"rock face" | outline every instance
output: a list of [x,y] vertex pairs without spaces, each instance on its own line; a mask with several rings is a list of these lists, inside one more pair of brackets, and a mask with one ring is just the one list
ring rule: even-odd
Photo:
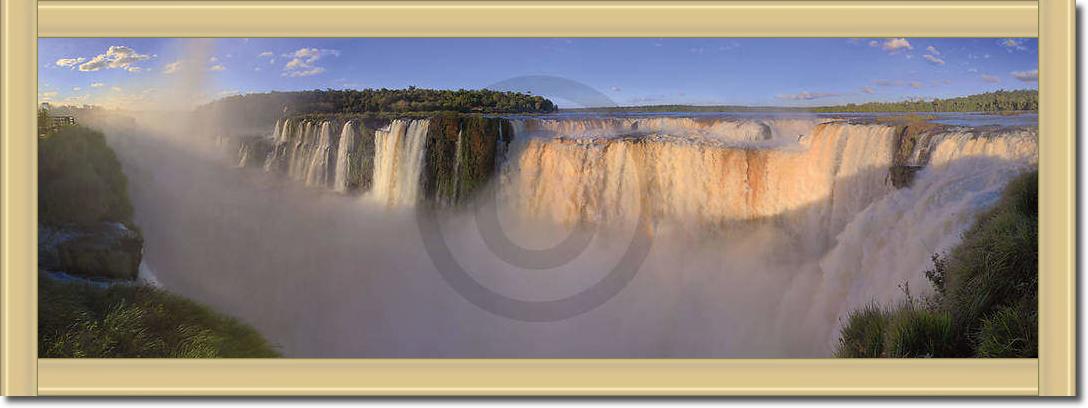
[[484,186],[494,175],[502,153],[506,150],[513,137],[514,132],[508,120],[471,115],[443,114],[432,117],[430,121],[424,166],[423,194],[430,201],[450,206],[464,203]]
[[120,223],[105,223],[90,227],[39,227],[39,263],[43,268],[59,271],[78,277],[134,280],[137,276],[142,256],[143,241],[140,234]]

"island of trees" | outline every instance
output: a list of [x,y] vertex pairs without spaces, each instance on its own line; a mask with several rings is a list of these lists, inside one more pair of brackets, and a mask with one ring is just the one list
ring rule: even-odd
[[557,105],[544,97],[522,93],[487,90],[441,90],[410,87],[406,89],[320,90],[258,93],[227,96],[196,108],[196,116],[209,123],[216,123],[227,129],[240,129],[266,125],[286,116],[347,114],[389,118],[443,112],[452,112],[470,114],[543,114],[557,111]]
[[264,109],[288,110],[288,114],[301,113],[365,113],[455,112],[468,113],[549,113],[558,110],[553,102],[543,97],[523,93],[486,90],[441,90],[410,87],[406,89],[318,90],[291,92],[277,92],[246,94],[226,97],[205,105],[205,109],[227,108],[232,109]]

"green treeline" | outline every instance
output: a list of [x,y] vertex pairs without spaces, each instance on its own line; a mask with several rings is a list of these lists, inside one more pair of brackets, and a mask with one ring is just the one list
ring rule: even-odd
[[688,105],[660,105],[563,109],[566,112],[638,113],[691,112],[806,112],[829,113],[878,112],[1001,112],[1038,111],[1038,90],[1019,90],[1009,91],[1001,90],[987,93],[946,99],[916,100],[893,102],[878,102],[816,107],[739,106],[727,105],[710,106]]
[[685,105],[676,104],[672,105],[655,105],[633,106],[605,107],[561,109],[565,112],[589,112],[612,113],[653,113],[686,112],[712,113],[723,112],[808,112],[809,108],[795,107],[759,106],[715,105]]
[[933,255],[933,268],[924,272],[934,289],[934,294],[924,298],[913,298],[906,287],[906,299],[896,307],[888,308],[873,304],[851,313],[841,331],[836,356],[858,358],[887,357],[958,357],[1033,358],[1037,356],[1038,214],[1038,171],[1032,171],[1017,178],[1007,186],[1003,196],[995,207],[981,215],[970,229],[964,233],[962,242],[943,256]]
[[215,112],[220,115],[243,116],[268,115],[278,116],[318,113],[408,113],[431,112],[492,113],[549,113],[557,110],[556,105],[546,98],[522,93],[485,90],[439,90],[410,87],[405,89],[322,90],[258,93],[229,96],[202,106],[197,111]]
[[1038,90],[1019,90],[1009,91],[1001,90],[981,94],[945,99],[917,100],[894,102],[873,102],[861,104],[852,104],[811,108],[812,112],[960,112],[1001,112],[1038,111]]
[[215,126],[225,132],[264,127],[282,117],[318,114],[369,114],[376,117],[394,118],[443,112],[494,114],[506,113],[523,114],[536,114],[556,112],[557,108],[553,102],[543,97],[521,93],[486,90],[439,90],[410,87],[406,89],[320,90],[258,93],[229,96],[198,107],[195,112],[198,120]]

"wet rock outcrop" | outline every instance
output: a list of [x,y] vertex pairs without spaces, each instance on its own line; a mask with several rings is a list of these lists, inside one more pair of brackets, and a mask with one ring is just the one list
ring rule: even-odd
[[104,223],[87,227],[55,227],[39,226],[39,264],[43,269],[60,272],[79,277],[97,279],[114,279],[133,280],[137,277],[143,253],[143,239],[140,233],[120,223]]

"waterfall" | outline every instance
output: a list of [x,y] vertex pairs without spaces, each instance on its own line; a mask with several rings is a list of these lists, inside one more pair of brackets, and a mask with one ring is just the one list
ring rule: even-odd
[[282,170],[287,148],[287,142],[291,128],[291,119],[283,119],[277,121],[272,134],[273,145],[264,162],[264,170],[267,172],[273,172]]
[[[696,224],[717,225],[729,222],[785,217],[799,229],[820,228],[831,231],[841,229],[852,217],[875,200],[895,189],[886,182],[888,169],[892,166],[899,136],[896,127],[874,124],[827,123],[814,126],[809,134],[792,144],[769,148],[721,145],[716,143],[683,143],[651,137],[635,139],[596,134],[593,139],[558,137],[528,137],[517,135],[520,151],[512,154],[503,169],[503,197],[521,213],[563,223],[598,222],[637,213],[639,195],[648,195],[652,213],[656,218],[689,221]],[[1035,155],[1034,138],[1003,135],[984,137],[970,131],[954,130],[930,138],[915,146],[911,154],[915,163],[927,156],[932,166],[969,155],[986,155],[1019,162]],[[586,129],[601,128],[603,122],[557,121],[549,127],[582,135]],[[533,132],[531,123],[514,127],[520,132]],[[639,174],[645,175],[640,188]]]
[[[270,138],[262,137],[238,153],[253,160],[267,153],[266,169],[314,185],[320,171],[328,172],[319,186],[366,197],[317,199],[321,212],[283,212],[306,206],[265,206],[262,200],[278,199],[279,190],[260,188],[254,209],[262,212],[238,211],[255,226],[286,213],[267,235],[291,246],[302,237],[315,243],[304,251],[261,251],[242,264],[253,277],[296,276],[290,273],[268,274],[267,269],[293,271],[308,267],[338,284],[321,286],[318,295],[333,298],[361,287],[370,289],[368,309],[404,311],[396,330],[360,330],[380,336],[383,342],[344,340],[335,353],[361,355],[405,353],[405,338],[437,327],[439,333],[481,332],[481,341],[425,343],[440,356],[601,356],[600,344],[609,344],[607,357],[817,357],[830,355],[841,323],[851,311],[874,301],[888,305],[903,301],[902,285],[907,282],[913,295],[926,296],[931,287],[924,275],[932,255],[952,248],[978,216],[997,201],[1011,178],[1038,165],[1038,130],[1031,128],[888,125],[867,119],[708,117],[534,117],[515,119],[465,115],[437,115],[429,120],[395,119],[372,134],[360,119],[339,124],[297,118],[277,122]],[[634,232],[653,235],[654,241],[632,284],[605,305],[574,319],[539,325],[498,319],[474,308],[435,279],[395,272],[433,267],[414,232],[399,238],[396,233],[418,227],[410,212],[389,216],[385,207],[407,208],[425,200],[448,209],[439,213],[450,250],[487,286],[514,297],[560,298],[597,282],[629,240],[625,230],[645,208],[653,219],[648,229]],[[519,273],[523,269],[489,255],[472,201],[494,192],[503,228],[517,244],[549,244],[575,227],[596,226],[601,233],[570,263],[542,273]],[[388,324],[394,320],[350,310],[316,314],[315,325],[338,334],[344,328]],[[243,248],[253,244],[251,235],[228,225],[208,237],[230,236]],[[189,260],[224,246],[214,243],[177,259]],[[407,293],[427,293],[430,307],[422,309]],[[239,251],[222,251],[220,258],[234,263]],[[293,192],[282,197],[304,203],[310,198]],[[182,211],[199,206],[160,201]],[[323,356],[326,343],[305,351]],[[892,176],[909,167],[907,182]],[[302,339],[313,332],[309,326],[297,330]],[[374,273],[354,273],[362,262]],[[290,319],[272,311],[269,320]],[[173,217],[183,229],[189,220]],[[275,287],[293,284],[280,278]],[[207,225],[221,227],[218,217]]]
[[805,117],[765,119],[756,120],[727,118],[659,117],[606,117],[602,118],[570,119],[532,119],[515,121],[516,134],[523,136],[559,137],[581,139],[621,138],[632,136],[648,137],[660,140],[693,142],[752,147],[770,147],[795,142],[801,136],[809,133],[819,122],[814,119]]
[[658,140],[607,138],[591,139],[529,138],[520,145],[520,153],[514,153],[504,168],[504,196],[513,201],[521,213],[548,218],[562,223],[601,222],[613,218],[634,214],[641,194],[649,195],[650,212],[656,217],[714,225],[730,222],[799,214],[802,210],[829,213],[835,218],[852,211],[891,188],[883,183],[896,138],[894,128],[885,126],[836,124],[816,126],[811,137],[789,148],[758,149]]
[[430,120],[403,120],[397,119],[382,129],[377,130],[374,135],[375,145],[373,183],[369,196],[375,201],[391,206],[412,205],[417,202],[420,191],[423,161],[426,145],[426,137]]
[[297,140],[289,141],[292,145],[288,161],[288,175],[291,179],[299,181],[305,181],[310,155],[316,144],[317,134],[317,125],[311,121],[307,121],[299,122],[299,129],[295,136]]
[[308,163],[305,173],[305,183],[307,186],[320,187],[325,187],[329,185],[329,180],[330,176],[329,167],[331,163],[330,156],[332,153],[332,145],[333,141],[331,128],[332,124],[328,121],[324,121],[321,125],[318,137],[309,154]]
[[356,139],[360,136],[355,130],[355,125],[354,121],[346,121],[342,128],[339,139],[335,165],[334,190],[340,193],[347,193],[349,189],[349,178],[351,175],[352,156],[356,148]]
[[248,144],[241,144],[239,148],[238,156],[238,160],[236,166],[236,167],[241,168],[246,167],[249,160],[249,152],[250,150]]

